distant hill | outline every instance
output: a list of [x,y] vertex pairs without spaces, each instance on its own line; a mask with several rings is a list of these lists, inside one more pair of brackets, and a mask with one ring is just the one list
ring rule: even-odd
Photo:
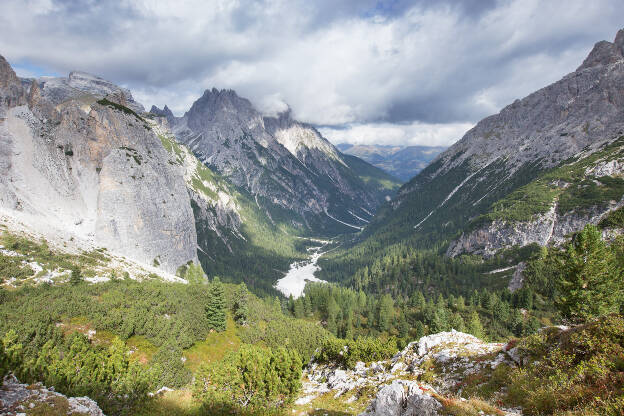
[[408,181],[428,165],[436,156],[446,149],[446,147],[420,146],[403,146],[381,145],[354,145],[347,143],[341,143],[336,146],[341,152],[356,156],[380,168],[404,182]]

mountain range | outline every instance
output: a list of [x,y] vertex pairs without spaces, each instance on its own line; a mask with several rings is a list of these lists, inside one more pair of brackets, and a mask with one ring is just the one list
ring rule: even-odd
[[[624,283],[624,28],[612,42],[599,41],[576,71],[484,118],[449,148],[333,145],[312,125],[296,120],[290,110],[268,117],[233,90],[209,89],[179,118],[166,106],[146,111],[129,90],[91,74],[75,71],[64,77],[20,78],[0,55],[0,408],[9,414],[168,415],[243,414],[295,414],[424,415],[621,414],[624,403]],[[304,287],[302,296],[280,296],[275,280],[294,273]]]
[[404,146],[382,145],[366,145],[358,144],[342,143],[335,146],[342,152],[356,156],[378,167],[404,182],[407,182],[415,176],[431,162],[437,155],[446,149],[446,147],[438,146]]
[[[347,276],[359,281],[364,275],[379,288],[404,286],[407,275],[396,281],[377,276],[388,276],[382,265],[401,253],[425,252],[430,260],[436,258],[450,266],[452,257],[475,254],[489,258],[506,249],[538,245],[559,244],[589,223],[602,224],[615,230],[604,229],[605,235],[616,232],[623,225],[607,219],[617,217],[624,202],[624,183],[621,158],[624,130],[624,31],[620,30],[613,42],[599,41],[577,69],[560,80],[508,105],[498,113],[482,120],[456,143],[439,155],[415,177],[401,187],[396,197],[382,208],[354,245],[346,246],[323,260],[321,276],[330,280],[340,280]],[[376,276],[368,277],[372,266],[377,270]],[[410,259],[404,267],[416,267]]]
[[146,112],[133,98],[131,92],[98,77],[75,71],[66,78],[19,79],[3,57],[0,61],[2,95],[0,205],[6,215],[49,237],[76,238],[88,245],[101,246],[143,264],[174,274],[189,264],[200,261],[207,272],[239,277],[254,269],[268,288],[293,259],[301,255],[296,237],[304,235],[334,235],[361,229],[372,217],[378,206],[393,196],[399,182],[383,171],[353,156],[342,154],[312,127],[293,119],[289,111],[276,117],[263,117],[248,101],[230,90],[207,90],[182,118],[174,117],[167,107]]

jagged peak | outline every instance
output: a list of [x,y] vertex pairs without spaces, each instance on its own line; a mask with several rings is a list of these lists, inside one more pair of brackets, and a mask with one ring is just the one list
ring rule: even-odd
[[587,58],[583,61],[582,65],[577,68],[577,71],[598,66],[607,65],[618,61],[624,59],[624,29],[619,30],[613,43],[604,40],[596,43]]
[[620,50],[623,56],[624,54],[624,29],[620,29],[617,33],[615,38],[614,43]]
[[171,110],[169,109],[167,105],[165,105],[162,110],[158,107],[154,105],[153,104],[149,112],[158,116],[169,118],[174,116]]
[[10,84],[19,82],[16,74],[11,66],[7,60],[0,54],[0,87],[5,87]]

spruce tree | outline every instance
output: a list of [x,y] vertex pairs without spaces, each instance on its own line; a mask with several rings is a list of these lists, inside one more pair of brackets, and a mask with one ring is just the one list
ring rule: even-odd
[[71,270],[70,278],[69,281],[71,285],[77,285],[84,281],[83,280],[82,274],[80,268],[77,266],[72,266],[70,270]]
[[223,285],[222,284],[216,275],[210,285],[208,302],[205,308],[208,324],[209,327],[220,332],[226,330],[226,303]]
[[393,300],[390,295],[386,294],[381,297],[379,302],[378,311],[378,317],[377,324],[379,331],[387,331],[390,329],[394,313],[394,305]]
[[484,338],[484,330],[480,320],[477,312],[474,310],[470,316],[469,321],[467,327],[467,332],[473,335],[478,338]]
[[588,224],[574,239],[565,252],[561,263],[563,272],[557,282],[558,293],[555,299],[555,303],[562,315],[573,321],[582,321],[604,314],[618,312],[624,288],[621,271],[618,267],[613,251],[603,242],[601,233],[596,226]]
[[243,281],[238,287],[235,293],[234,300],[234,304],[233,311],[234,319],[238,325],[245,325],[248,320],[249,316],[248,301],[249,297],[249,293],[246,286]]

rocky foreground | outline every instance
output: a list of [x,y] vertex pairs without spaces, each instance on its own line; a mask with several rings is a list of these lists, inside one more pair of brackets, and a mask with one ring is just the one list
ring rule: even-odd
[[465,380],[469,378],[486,376],[503,364],[509,367],[516,367],[521,360],[518,350],[509,344],[495,343],[486,343],[469,334],[453,331],[427,336],[409,344],[390,360],[375,362],[368,365],[359,361],[353,369],[345,369],[332,365],[311,363],[305,371],[302,396],[295,403],[301,406],[308,404],[314,406],[318,397],[331,395],[348,403],[359,403],[372,390],[376,392],[362,416],[399,416],[447,414],[450,408],[463,409],[481,414],[510,415],[521,414],[520,409],[497,408],[479,400],[458,398]]
[[6,377],[0,391],[0,416],[15,416],[38,415],[61,416],[70,415],[93,416],[104,416],[104,414],[95,401],[87,397],[67,397],[54,391],[53,388],[46,388],[40,384],[29,385],[20,383],[13,375]]

